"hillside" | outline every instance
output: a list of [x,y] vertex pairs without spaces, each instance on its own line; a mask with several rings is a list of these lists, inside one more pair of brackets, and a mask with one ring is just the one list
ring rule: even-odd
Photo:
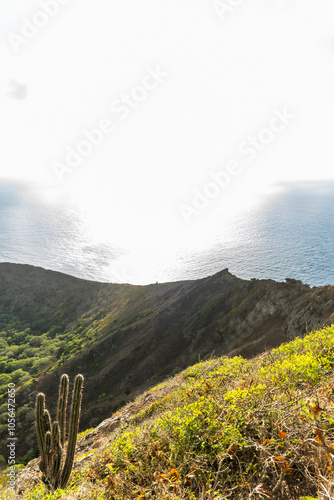
[[334,409],[333,405],[334,383],[334,325],[287,343],[249,360],[241,357],[221,357],[197,364],[147,391],[79,439],[75,464],[69,487],[48,496],[39,478],[38,459],[33,460],[20,474],[18,480],[19,495],[13,495],[4,489],[0,491],[2,499],[20,498],[26,500],[48,499],[81,500],[126,499],[187,500],[191,499],[214,500],[268,499],[273,500],[330,500],[334,492]]
[[[8,382],[13,380],[17,386],[20,405],[17,427],[19,437],[18,452],[25,461],[36,456],[36,440],[30,430],[33,425],[35,394],[41,390],[46,393],[49,406],[54,409],[60,373],[65,372],[72,376],[81,371],[87,382],[84,397],[84,410],[81,421],[81,430],[95,426],[125,404],[153,385],[197,362],[211,356],[240,354],[248,358],[311,330],[334,323],[334,287],[311,288],[298,282],[278,283],[271,280],[242,280],[232,275],[226,270],[204,279],[144,286],[120,285],[91,282],[30,266],[0,263],[0,390],[5,394]],[[6,428],[5,421],[6,396],[3,395],[0,434],[2,449],[1,454],[5,453]]]

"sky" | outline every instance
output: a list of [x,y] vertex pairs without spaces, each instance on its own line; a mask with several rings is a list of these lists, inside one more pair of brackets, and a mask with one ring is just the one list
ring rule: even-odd
[[182,247],[215,229],[215,216],[223,210],[236,210],[288,182],[325,181],[334,179],[332,139],[334,116],[334,4],[332,0],[317,1],[305,0],[0,0],[0,57],[2,76],[0,83],[0,182],[18,182],[34,187],[38,196],[50,204],[58,202],[65,196],[70,197],[84,213],[87,227],[98,238],[106,238],[106,220],[111,240],[122,247],[145,250],[148,238],[167,253],[177,240]]

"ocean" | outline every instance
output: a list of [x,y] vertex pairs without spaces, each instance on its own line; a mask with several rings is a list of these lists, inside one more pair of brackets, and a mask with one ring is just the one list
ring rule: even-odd
[[225,268],[239,277],[246,279],[254,278],[284,281],[287,277],[301,280],[311,286],[334,285],[334,184],[289,185],[270,195],[260,205],[229,214],[228,218],[221,217],[215,227],[215,236],[206,248],[176,248],[168,258],[150,255],[149,251],[136,254],[136,248],[129,249],[114,245],[110,237],[96,239],[87,229],[84,216],[77,207],[66,199],[53,204],[35,196],[26,186],[2,183],[0,187],[0,262],[7,262],[31,264],[86,279],[107,282],[142,284],[200,278],[213,274]]

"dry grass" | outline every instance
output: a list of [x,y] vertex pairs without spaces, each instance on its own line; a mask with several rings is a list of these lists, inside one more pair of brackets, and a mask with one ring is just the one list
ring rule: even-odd
[[[195,365],[150,391],[151,401],[149,405],[146,392],[131,405],[122,426],[111,435],[108,443],[73,472],[69,489],[47,495],[42,485],[17,497],[31,500],[48,499],[116,500],[120,499],[141,500],[152,498],[157,500],[226,499],[283,500],[318,499],[329,500],[334,498],[334,374],[334,325],[289,343],[249,361],[240,357],[215,359]],[[3,490],[1,498],[10,499]]]

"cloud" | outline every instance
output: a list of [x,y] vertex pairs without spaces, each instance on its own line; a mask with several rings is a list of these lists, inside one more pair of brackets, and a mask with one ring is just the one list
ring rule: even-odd
[[28,90],[26,85],[20,84],[15,80],[11,80],[9,87],[11,90],[6,93],[13,99],[19,100],[23,100],[26,99],[27,95],[27,90]]

